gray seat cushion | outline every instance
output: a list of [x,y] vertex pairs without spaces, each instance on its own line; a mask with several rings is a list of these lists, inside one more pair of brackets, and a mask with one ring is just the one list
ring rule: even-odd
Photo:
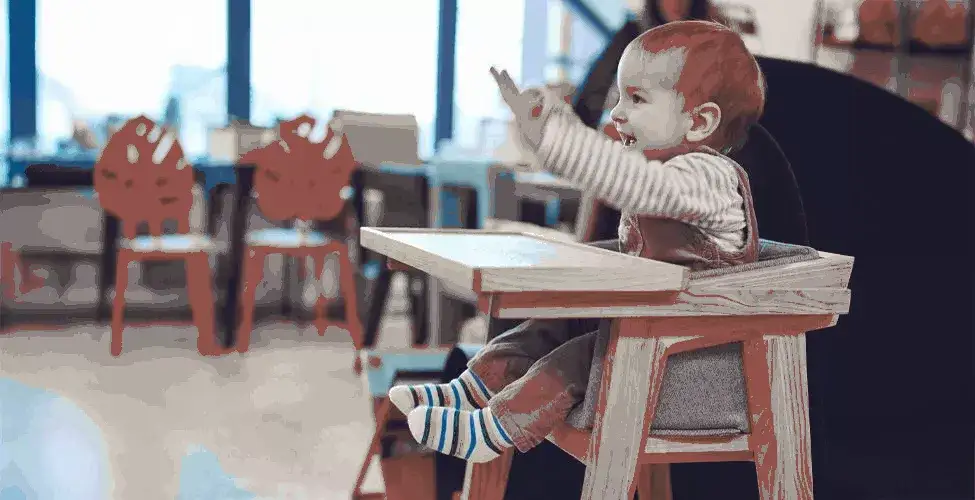
[[[651,433],[661,435],[719,435],[748,432],[747,402],[742,363],[742,350],[740,342],[676,354],[668,359]],[[730,274],[759,268],[775,266],[818,258],[815,249],[762,240],[757,263],[692,273],[692,279]],[[603,321],[599,336],[585,400],[570,413],[566,421],[577,429],[592,429],[596,405],[602,373],[602,365],[609,339],[609,321]],[[612,244],[601,244],[604,249]]]

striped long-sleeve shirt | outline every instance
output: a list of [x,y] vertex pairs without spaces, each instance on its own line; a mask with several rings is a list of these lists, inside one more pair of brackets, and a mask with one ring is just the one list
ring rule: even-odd
[[726,157],[703,153],[682,154],[666,161],[647,160],[640,151],[630,149],[583,125],[566,105],[545,98],[546,107],[553,106],[542,115],[545,121],[536,153],[537,160],[543,168],[585,190],[591,191],[597,198],[627,215],[642,215],[679,220],[699,228],[724,251],[739,251],[745,246],[746,216],[743,199],[739,191],[739,179],[735,165]]

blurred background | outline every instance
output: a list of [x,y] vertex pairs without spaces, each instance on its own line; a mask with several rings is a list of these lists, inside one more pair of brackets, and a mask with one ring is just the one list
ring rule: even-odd
[[[955,500],[971,497],[971,292],[969,259],[951,259],[952,273],[930,272],[946,253],[937,245],[887,243],[925,208],[924,234],[952,234],[951,253],[971,256],[974,246],[954,214],[971,214],[973,13],[969,0],[173,0],[0,0],[0,202],[0,247],[44,285],[0,296],[0,499],[75,500],[181,498],[349,498],[349,493],[385,489],[389,500],[427,498],[395,481],[435,477],[432,457],[420,455],[421,471],[405,452],[369,444],[377,429],[373,411],[393,380],[350,369],[358,353],[340,328],[322,336],[303,323],[328,273],[316,277],[305,259],[268,257],[254,307],[261,322],[247,356],[201,356],[196,325],[169,326],[168,319],[191,317],[183,263],[156,262],[133,267],[125,293],[126,315],[150,324],[128,327],[122,357],[110,355],[108,322],[117,269],[118,213],[107,217],[92,194],[94,160],[114,129],[141,113],[174,130],[196,171],[191,234],[215,242],[210,271],[218,308],[223,339],[233,346],[247,235],[292,223],[270,220],[253,204],[253,167],[233,165],[248,150],[274,139],[276,122],[306,113],[324,121],[340,110],[357,160],[349,213],[318,229],[335,239],[353,241],[358,226],[515,228],[573,240],[604,226],[615,235],[619,214],[609,224],[580,189],[534,173],[509,130],[509,118],[487,68],[505,67],[522,86],[552,85],[599,122],[617,98],[608,88],[616,65],[610,46],[654,25],[685,18],[714,19],[740,32],[769,75],[770,101],[763,124],[783,172],[759,170],[752,187],[763,190],[762,236],[856,257],[854,311],[829,334],[809,337],[809,371],[817,490],[821,498]],[[361,316],[365,348],[422,359],[415,346],[484,343],[489,327],[469,299],[422,277],[393,273],[374,254],[355,257],[355,285],[342,283],[342,317]],[[757,498],[754,469],[708,468],[675,468],[675,498]],[[551,449],[510,484],[581,487],[580,465]],[[936,414],[938,432],[899,437]],[[548,491],[516,498],[572,498]],[[846,74],[884,90],[877,91],[829,71]],[[935,331],[939,342],[917,341]]]
[[[86,134],[98,144],[113,124],[140,113],[175,124],[189,156],[206,156],[209,131],[237,120],[270,127],[278,119],[305,111],[315,116],[329,116],[334,109],[415,115],[420,128],[419,157],[430,157],[438,140],[450,139],[465,149],[487,148],[497,142],[504,111],[486,69],[492,64],[506,68],[524,85],[565,82],[578,86],[614,31],[643,7],[640,0],[410,0],[363,0],[352,2],[333,0],[173,0],[166,2],[134,2],[123,0],[0,0],[0,10],[9,21],[0,26],[0,71],[8,72],[0,79],[0,138],[10,151],[50,154],[84,145]],[[912,1],[884,0],[837,0],[789,3],[770,0],[722,0],[708,4],[709,16],[722,19],[746,34],[757,53],[797,58],[779,47],[817,27],[811,58],[821,65],[857,75],[919,104],[960,130],[965,128],[971,49],[967,0]],[[661,0],[655,10],[666,20],[687,16],[690,0]]]

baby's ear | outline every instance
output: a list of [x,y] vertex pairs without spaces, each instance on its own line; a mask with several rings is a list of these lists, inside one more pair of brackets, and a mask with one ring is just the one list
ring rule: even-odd
[[712,102],[708,102],[694,108],[690,113],[692,122],[691,126],[686,135],[686,139],[690,142],[700,142],[705,140],[714,134],[717,130],[721,122],[722,116],[721,110],[719,106]]

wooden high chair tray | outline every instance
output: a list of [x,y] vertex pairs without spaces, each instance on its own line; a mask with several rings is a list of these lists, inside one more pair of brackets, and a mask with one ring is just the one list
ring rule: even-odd
[[550,240],[536,235],[511,231],[406,228],[368,228],[361,228],[361,239],[363,247],[385,255],[393,260],[459,286],[464,286],[478,293],[558,291],[607,291],[655,292],[680,290],[686,281],[687,271],[682,267],[610,252],[576,243]]
[[819,259],[693,280],[685,267],[626,255],[578,243],[552,240],[536,235],[511,231],[395,228],[361,228],[361,242],[365,248],[386,255],[392,260],[477,294],[479,310],[500,318],[554,318],[794,315],[835,315],[848,313],[851,294],[846,286],[853,258],[821,252]]

